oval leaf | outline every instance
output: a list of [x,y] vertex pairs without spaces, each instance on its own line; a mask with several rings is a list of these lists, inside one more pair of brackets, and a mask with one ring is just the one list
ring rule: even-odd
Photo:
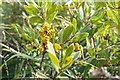
[[50,52],[48,51],[49,56],[52,62],[59,68],[60,68],[59,65],[59,61],[57,57]]
[[51,14],[55,12],[57,7],[57,4],[54,5],[54,6],[49,9],[47,14],[46,19],[51,16]]
[[32,9],[31,9],[26,5],[24,5],[25,10],[30,14],[35,14]]
[[29,4],[29,8],[36,12],[39,12],[39,9],[32,4]]
[[74,44],[73,44],[69,46],[66,51],[63,58],[63,63],[64,61],[67,57],[71,55],[74,50]]
[[44,23],[44,22],[43,18],[37,16],[33,16],[31,17],[30,18],[30,23]]
[[73,27],[73,34],[75,34],[75,32],[77,25],[77,21],[74,17],[72,21]]
[[80,41],[84,39],[89,36],[89,33],[85,32],[83,33],[82,33],[72,39],[71,41]]
[[72,56],[70,56],[66,58],[65,61],[65,62],[62,67],[63,68],[69,64],[70,64],[73,59]]
[[47,44],[48,42],[48,50],[46,51],[48,51],[54,55],[55,56],[56,56],[53,46],[53,44],[52,43],[48,41]]
[[62,43],[67,40],[67,39],[71,34],[73,30],[73,26],[71,25],[66,28],[65,29],[63,32],[62,41]]
[[102,7],[106,7],[106,2],[105,4],[104,0],[102,1],[104,2],[96,2],[97,4],[98,5]]
[[47,51],[52,62],[53,62],[53,66],[57,72],[59,72],[58,68],[60,68],[59,65],[59,61],[57,57],[56,56],[53,46],[51,42],[47,42],[48,44],[48,50]]

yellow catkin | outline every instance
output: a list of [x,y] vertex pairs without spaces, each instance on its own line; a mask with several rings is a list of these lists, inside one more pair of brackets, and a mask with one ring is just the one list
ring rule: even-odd
[[38,51],[43,52],[44,50],[45,49],[41,46],[37,48],[40,50]]
[[53,44],[53,45],[56,51],[57,50],[61,49],[61,46],[57,43]]
[[79,48],[79,44],[77,43],[75,43],[75,47],[74,51],[76,52],[82,50]]
[[[48,48],[47,41],[48,41],[53,37],[51,36],[55,33],[55,29],[54,28],[50,30],[51,26],[49,23],[45,22],[45,24],[43,26],[43,31],[41,30],[38,31],[41,36],[43,37],[41,41],[42,46],[47,49]],[[40,51],[42,49],[43,50],[40,46]]]
[[51,27],[51,25],[47,23],[46,22],[43,26],[44,31],[48,31]]
[[59,36],[59,33],[57,33],[57,36]]
[[45,43],[45,48],[48,49],[48,45],[46,44]]

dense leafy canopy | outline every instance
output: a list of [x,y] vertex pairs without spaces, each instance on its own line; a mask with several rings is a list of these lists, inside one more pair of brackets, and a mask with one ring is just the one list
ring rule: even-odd
[[[15,79],[26,78],[44,78],[48,79],[65,78],[71,78],[75,79],[82,78],[101,78],[105,77],[110,78],[115,78],[115,76],[120,76],[120,32],[120,2],[93,2],[95,1],[88,2],[84,0],[80,2],[75,1],[77,0],[63,2],[61,1],[51,2],[53,1],[47,2],[47,0],[39,1],[35,2],[34,0],[22,2],[18,1],[19,2],[4,2],[1,4],[2,8],[1,7],[2,13],[1,12],[2,20],[1,27],[0,29],[2,33],[2,37],[1,41],[0,46],[2,46],[2,53],[0,53],[0,57],[2,58],[2,65],[0,65],[0,71],[1,69],[3,74],[2,77],[5,78],[11,78]],[[48,27],[50,25],[50,31],[49,29],[45,31]],[[45,22],[48,24],[44,26]],[[102,76],[99,74],[98,73],[102,73]],[[37,48],[43,46],[39,49]],[[45,28],[44,30],[43,25]]]

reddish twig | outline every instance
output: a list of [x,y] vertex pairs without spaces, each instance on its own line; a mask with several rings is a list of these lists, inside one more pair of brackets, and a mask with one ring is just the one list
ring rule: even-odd
[[43,53],[41,62],[40,63],[40,69],[41,71],[43,60],[44,56],[46,52],[46,49]]
[[68,42],[74,37],[80,34],[80,31],[79,33],[72,36],[70,37],[72,38],[70,38],[64,42],[65,43],[59,44],[63,46]]

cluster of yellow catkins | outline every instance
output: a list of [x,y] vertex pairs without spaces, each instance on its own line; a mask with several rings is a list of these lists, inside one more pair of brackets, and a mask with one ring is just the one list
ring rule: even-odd
[[39,34],[43,37],[41,41],[41,43],[42,45],[38,48],[40,52],[42,52],[49,47],[47,45],[47,41],[49,41],[52,37],[55,32],[55,29],[50,29],[51,27],[51,25],[46,22],[43,26],[43,31],[41,30],[39,30]]

